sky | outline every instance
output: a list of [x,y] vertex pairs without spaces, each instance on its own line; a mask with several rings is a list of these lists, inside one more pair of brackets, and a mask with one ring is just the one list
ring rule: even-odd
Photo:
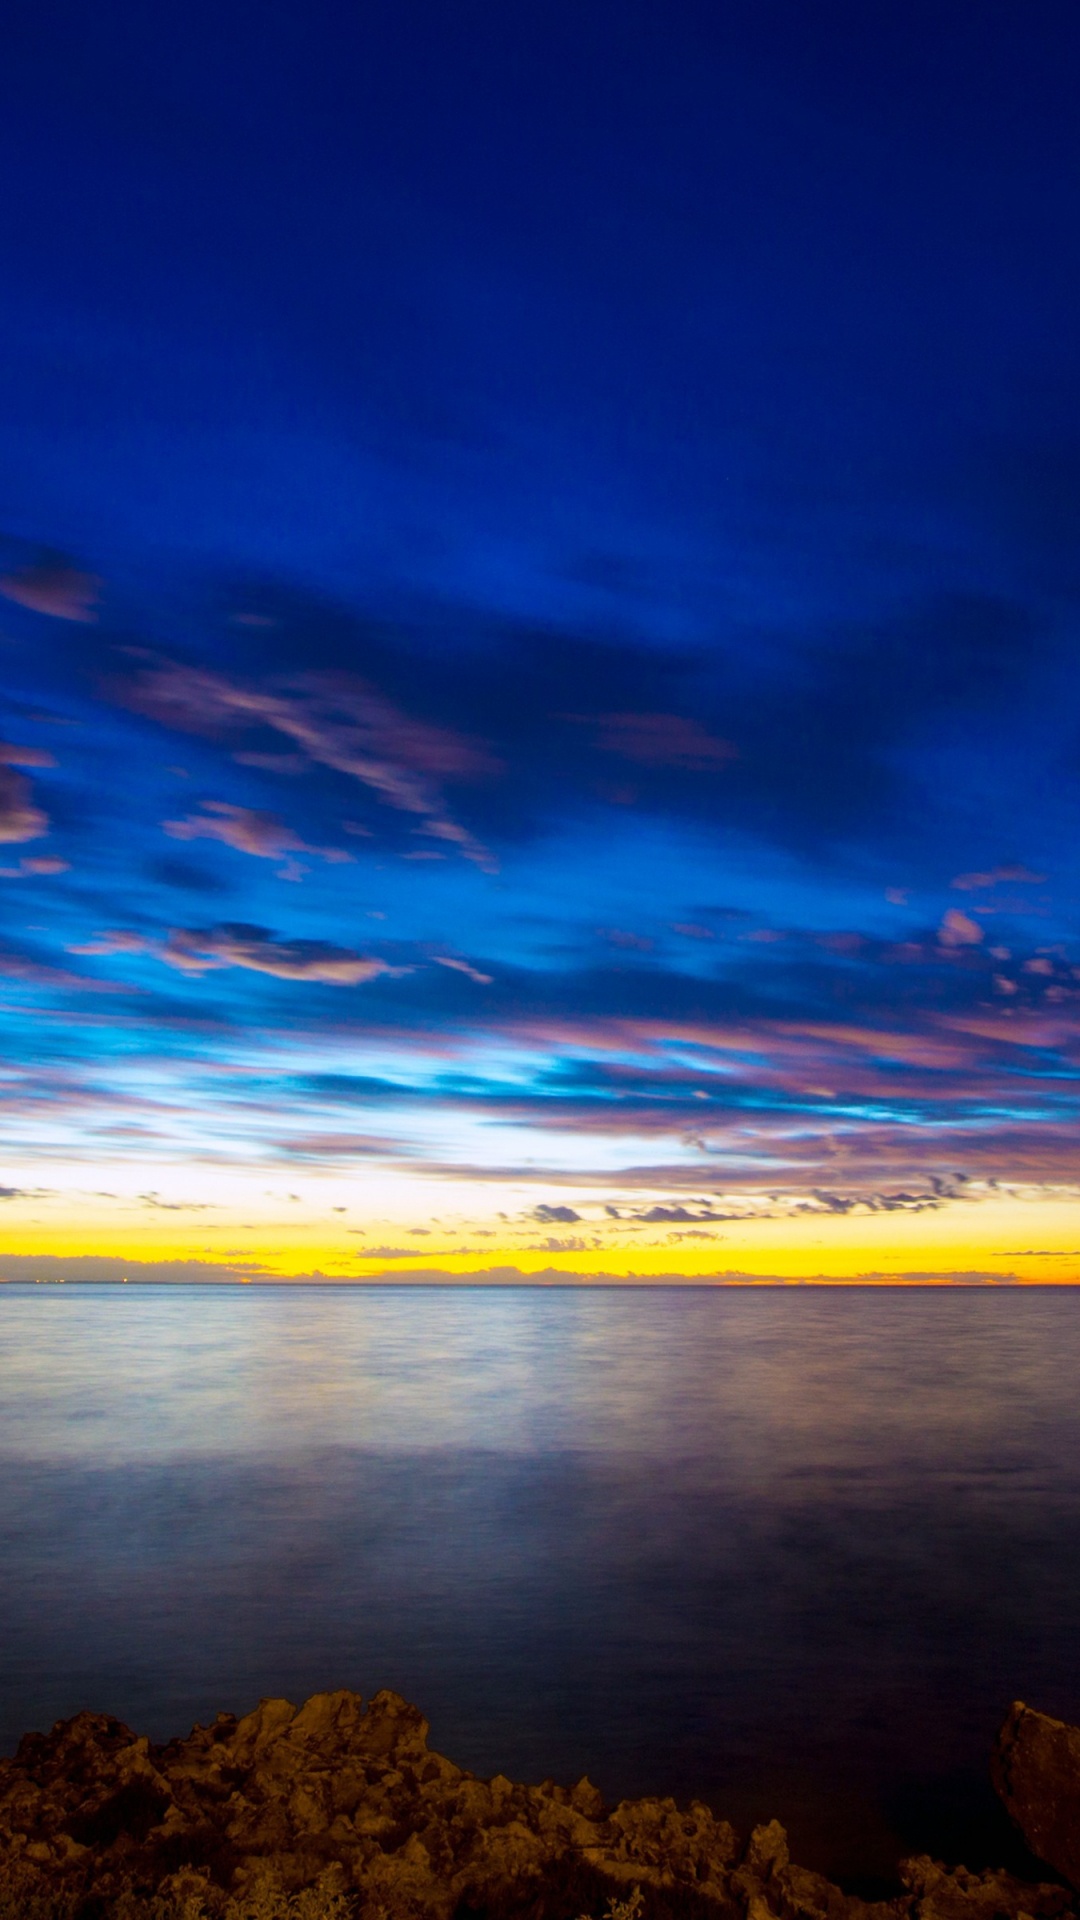
[[1080,1280],[1080,126],[1075,97],[1080,21],[1071,3],[550,0],[541,8],[472,0],[41,2],[6,22],[0,88],[0,1277],[747,1279]]

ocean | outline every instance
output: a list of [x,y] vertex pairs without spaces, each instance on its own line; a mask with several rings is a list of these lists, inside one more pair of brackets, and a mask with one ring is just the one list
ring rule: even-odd
[[37,1286],[0,1286],[0,1749],[86,1706],[111,1711],[157,1740],[267,1695],[393,1686],[424,1709],[435,1746],[480,1773],[573,1781],[586,1772],[608,1798],[653,1793],[706,1799],[740,1826],[776,1814],[789,1827],[795,1857],[869,1890],[885,1882],[899,1853],[924,1850],[971,1866],[1020,1857],[987,1783],[988,1747],[1011,1699],[1080,1721],[1080,1295],[1068,1289],[632,1289]]

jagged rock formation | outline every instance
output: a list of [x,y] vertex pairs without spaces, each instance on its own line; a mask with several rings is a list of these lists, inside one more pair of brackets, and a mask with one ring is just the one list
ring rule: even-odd
[[571,1920],[584,1911],[653,1920],[1078,1920],[1069,1892],[1060,1885],[1031,1886],[1004,1874],[951,1873],[926,1858],[903,1864],[904,1897],[874,1905],[847,1896],[820,1876],[790,1863],[785,1832],[776,1821],[756,1829],[745,1843],[703,1804],[648,1798],[607,1809],[587,1778],[571,1788],[479,1779],[428,1748],[423,1716],[395,1693],[381,1692],[368,1703],[345,1691],[314,1696],[298,1709],[283,1700],[267,1700],[241,1720],[229,1715],[163,1746],[153,1746],[107,1715],[84,1713],[23,1740],[14,1759],[0,1762],[0,1915],[9,1920],[341,1920]]
[[993,1784],[1032,1851],[1069,1881],[1074,1888],[1080,1889],[1080,1730],[1030,1709],[1021,1702],[1014,1703],[999,1736],[992,1762]]

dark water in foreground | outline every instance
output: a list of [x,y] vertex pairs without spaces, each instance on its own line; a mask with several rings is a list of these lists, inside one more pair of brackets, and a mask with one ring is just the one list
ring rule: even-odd
[[573,1779],[586,1770],[609,1797],[655,1791],[707,1798],[739,1823],[778,1812],[802,1860],[848,1876],[887,1872],[899,1851],[925,1848],[968,1863],[1004,1858],[1008,1837],[985,1781],[988,1744],[1011,1698],[1080,1720],[1080,1297],[1069,1292],[683,1292],[0,1287],[0,1747],[88,1704],[110,1710],[157,1738],[268,1693],[393,1686],[423,1706],[439,1748],[482,1773]]

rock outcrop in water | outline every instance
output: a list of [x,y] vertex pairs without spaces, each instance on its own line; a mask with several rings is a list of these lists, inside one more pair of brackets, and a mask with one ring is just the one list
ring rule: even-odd
[[367,1706],[352,1692],[315,1695],[301,1707],[269,1699],[241,1720],[229,1715],[159,1747],[107,1716],[90,1712],[23,1739],[14,1759],[0,1762],[0,1914],[7,1920],[355,1920],[569,1920],[609,1912],[618,1920],[1080,1920],[1072,1894],[1062,1884],[1030,1885],[1005,1873],[973,1874],[922,1858],[902,1863],[903,1897],[874,1905],[846,1895],[819,1875],[790,1863],[785,1832],[775,1820],[743,1839],[699,1801],[681,1809],[668,1799],[626,1801],[609,1810],[586,1778],[573,1787],[479,1779],[427,1747],[427,1724],[417,1710],[393,1692],[378,1693]]
[[1033,1853],[1060,1873],[1074,1887],[1080,1889],[1080,1729],[1045,1716],[1017,1701],[1013,1706],[999,1735],[991,1766],[995,1788]]

